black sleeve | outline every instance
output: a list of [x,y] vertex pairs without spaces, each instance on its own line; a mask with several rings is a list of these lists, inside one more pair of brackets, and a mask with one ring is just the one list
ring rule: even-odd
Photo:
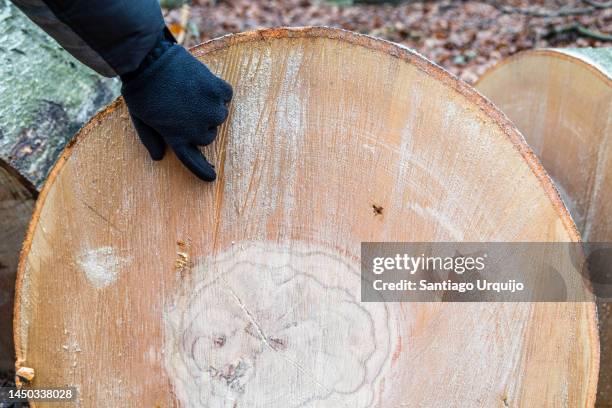
[[14,4],[79,60],[101,74],[109,77],[124,74],[136,70],[148,52],[152,50],[159,38],[165,26],[158,0],[12,0]]

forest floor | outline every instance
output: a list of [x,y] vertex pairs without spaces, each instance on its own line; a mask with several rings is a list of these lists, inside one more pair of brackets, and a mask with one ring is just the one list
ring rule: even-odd
[[[591,47],[612,46],[612,1],[608,0],[517,0],[495,1],[491,0],[471,1],[448,0],[438,1],[413,1],[381,5],[351,4],[351,0],[337,0],[333,2],[320,0],[195,0],[191,6],[186,25],[185,45],[190,46],[221,35],[267,27],[321,25],[341,28],[375,36],[403,44],[414,49],[471,84],[488,68],[504,57],[527,49],[547,47]],[[173,24],[174,30],[181,31],[181,9],[167,11],[167,20]]]

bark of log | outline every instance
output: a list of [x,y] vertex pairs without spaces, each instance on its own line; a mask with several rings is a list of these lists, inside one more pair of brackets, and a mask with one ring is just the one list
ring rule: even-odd
[[[524,52],[504,61],[484,74],[475,86],[491,100],[517,125],[556,183],[585,241],[596,242],[612,242],[612,48],[596,49],[555,49]],[[597,400],[600,407],[612,406],[612,308],[608,300],[598,303],[599,311],[601,347],[601,366]]]
[[42,185],[51,167],[67,142],[90,117],[116,97],[119,85],[117,81],[101,77],[80,63],[64,50],[7,0],[0,0],[0,158],[16,169],[38,188]]
[[7,0],[0,0],[0,224],[0,323],[0,372],[14,369],[14,352],[12,348],[12,303],[17,262],[22,241],[31,213],[35,187],[42,185],[50,169],[66,143],[93,114],[116,96],[118,89],[117,81],[102,78],[83,66],[63,50]]
[[15,326],[18,366],[34,369],[33,386],[68,384],[79,388],[81,406],[217,406],[316,407],[417,406],[592,406],[599,362],[595,306],[591,303],[360,303],[359,246],[362,241],[579,241],[579,236],[554,187],[516,129],[500,112],[471,88],[407,48],[331,28],[267,30],[225,37],[194,48],[194,54],[235,87],[235,98],[217,140],[204,151],[218,170],[218,181],[205,185],[184,169],[172,154],[160,162],[152,162],[135,134],[121,100],[88,124],[58,162],[43,190],[27,238],[19,271]]

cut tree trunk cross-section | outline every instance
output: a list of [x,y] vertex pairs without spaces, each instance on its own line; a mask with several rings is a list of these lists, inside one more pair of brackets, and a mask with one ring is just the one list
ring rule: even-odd
[[[549,49],[524,52],[504,61],[484,74],[477,84],[477,88],[490,99],[516,124],[555,182],[585,241],[596,243],[612,242],[612,48],[596,49]],[[612,406],[612,305],[609,299],[598,302],[601,340],[601,366],[597,402],[602,407]],[[601,293],[612,293],[612,283],[608,274],[607,283],[599,281]]]
[[360,303],[359,243],[366,241],[579,241],[579,234],[548,177],[513,125],[480,94],[412,51],[384,41],[335,29],[310,28],[267,30],[224,37],[196,47],[192,53],[234,86],[235,96],[216,142],[203,150],[218,170],[218,180],[210,185],[198,181],[171,154],[161,162],[152,162],[135,134],[123,101],[118,101],[87,125],[57,164],[44,188],[27,237],[19,272],[15,328],[18,365],[34,369],[33,386],[78,386],[81,406],[290,407],[511,406],[592,406],[595,396],[599,351],[594,303]]

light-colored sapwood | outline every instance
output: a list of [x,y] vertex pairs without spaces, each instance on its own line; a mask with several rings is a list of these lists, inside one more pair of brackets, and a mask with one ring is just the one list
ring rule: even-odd
[[580,236],[547,175],[514,126],[497,109],[474,90],[412,51],[383,41],[331,28],[267,30],[224,37],[194,48],[194,54],[235,87],[229,118],[215,142],[203,150],[219,171],[216,183],[204,184],[183,168],[170,151],[162,162],[152,162],[136,137],[124,104],[120,100],[88,124],[58,162],[41,194],[20,266],[16,312],[16,344],[20,367],[34,368],[33,386],[78,386],[80,406],[187,407],[306,407],[592,406],[595,396],[599,351],[594,303],[360,303],[359,253],[363,241],[578,241]]
[[[583,240],[593,242],[612,242],[612,48],[596,49],[550,49],[525,52],[507,59],[484,74],[477,83],[477,88],[497,105],[517,126],[554,180],[582,235]],[[602,349],[601,368],[598,390],[598,406],[612,406],[612,308],[609,301],[599,303],[600,332]]]

